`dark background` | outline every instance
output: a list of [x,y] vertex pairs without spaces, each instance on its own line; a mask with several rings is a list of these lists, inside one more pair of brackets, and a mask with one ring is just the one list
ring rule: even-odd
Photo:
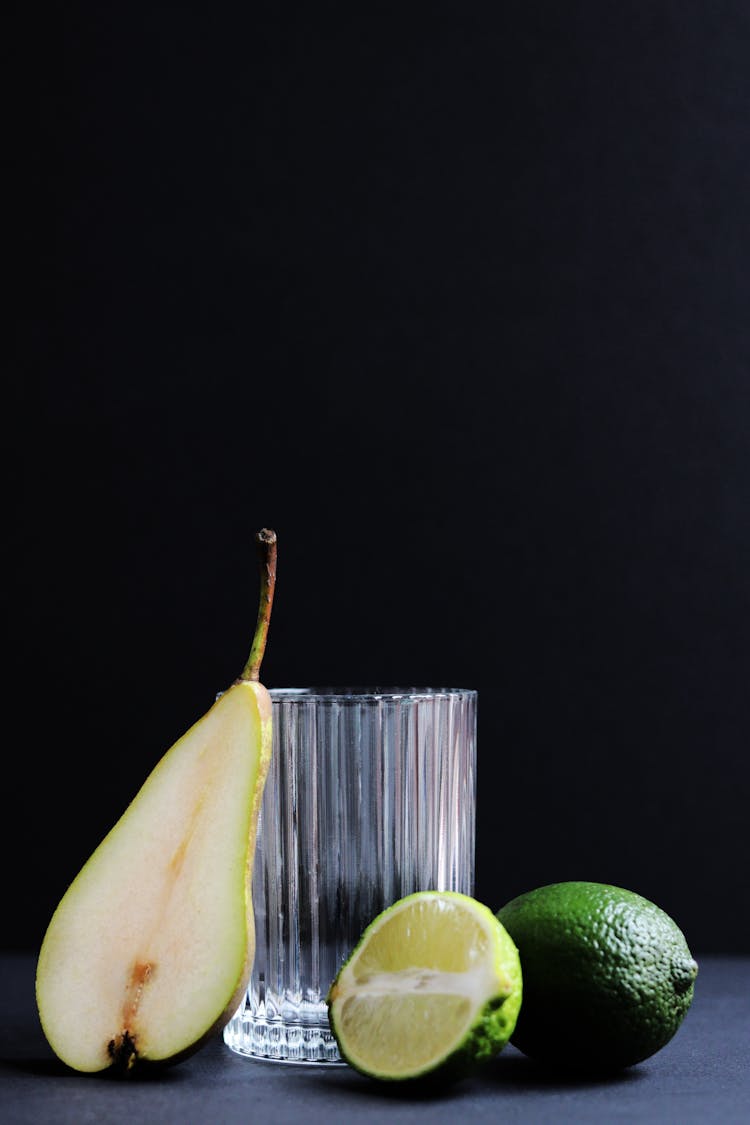
[[6,408],[6,681],[3,786],[4,945],[36,950],[59,895],[163,752],[243,668],[258,602],[252,534],[265,524],[279,532],[278,596],[262,678],[267,685],[410,683],[476,687],[480,691],[477,895],[493,907],[533,885],[575,877],[621,884],[654,899],[680,923],[694,952],[748,951],[747,840],[750,635],[750,12],[745,2],[508,3],[425,7],[348,5],[335,13],[278,11],[274,5],[34,5],[21,7],[11,34],[13,201],[8,213],[20,250],[10,261],[13,338]]

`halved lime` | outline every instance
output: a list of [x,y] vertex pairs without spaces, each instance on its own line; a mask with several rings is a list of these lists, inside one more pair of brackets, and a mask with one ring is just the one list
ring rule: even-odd
[[424,891],[406,896],[374,918],[333,983],[328,996],[329,1020],[342,1057],[357,1070],[376,1079],[396,1081],[439,1074],[441,1079],[458,1077],[499,1052],[511,1037],[521,1004],[522,978],[518,952],[512,940],[489,908],[468,896],[452,892]]

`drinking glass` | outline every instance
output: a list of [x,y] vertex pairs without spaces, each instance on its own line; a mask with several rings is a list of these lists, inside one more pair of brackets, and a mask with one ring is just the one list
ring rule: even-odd
[[341,1060],[328,1022],[325,999],[332,981],[370,921],[386,907],[412,891],[431,889],[473,893],[475,831],[476,691],[442,688],[306,688],[272,690],[273,752],[259,819],[253,883],[257,951],[246,997],[224,1032],[225,1043],[238,1054],[287,1062],[334,1063]]

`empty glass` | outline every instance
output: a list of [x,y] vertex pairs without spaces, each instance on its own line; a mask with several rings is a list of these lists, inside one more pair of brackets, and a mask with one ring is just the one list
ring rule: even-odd
[[371,920],[388,905],[414,890],[433,889],[473,893],[475,825],[476,691],[457,689],[329,689],[273,689],[273,754],[260,815],[253,881],[256,942],[255,962],[246,999],[223,1033],[226,1044],[238,1053],[259,1058],[299,1062],[337,1062],[340,1058],[328,1022],[325,998],[333,978]]

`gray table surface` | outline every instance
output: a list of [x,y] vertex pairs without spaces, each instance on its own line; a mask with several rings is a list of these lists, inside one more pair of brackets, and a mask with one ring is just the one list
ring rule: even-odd
[[599,1080],[553,1076],[508,1047],[479,1074],[462,1082],[440,1097],[407,1096],[399,1089],[371,1082],[344,1066],[295,1066],[251,1061],[231,1053],[219,1038],[190,1059],[156,1077],[136,1081],[74,1074],[55,1060],[39,1028],[34,999],[34,956],[8,953],[0,958],[0,983],[4,1012],[0,1029],[0,1122],[4,1125],[60,1123],[67,1125],[138,1123],[145,1125],[228,1125],[263,1122],[272,1125],[320,1121],[335,1123],[495,1121],[531,1123],[641,1123],[743,1125],[750,1123],[750,957],[697,957],[700,967],[694,1002],[678,1034],[659,1054],[614,1078]]

